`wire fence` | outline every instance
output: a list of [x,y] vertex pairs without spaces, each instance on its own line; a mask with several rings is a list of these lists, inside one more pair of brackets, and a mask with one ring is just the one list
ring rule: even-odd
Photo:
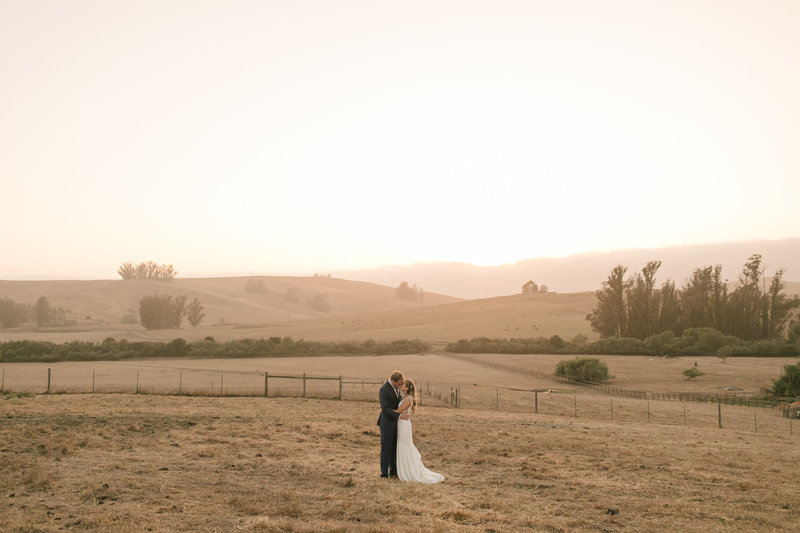
[[625,389],[599,383],[579,382],[554,374],[478,358],[471,357],[459,354],[458,359],[465,360],[485,366],[529,377],[572,386],[592,389],[613,396],[646,400],[663,400],[683,402],[705,402],[722,403],[726,405],[737,405],[751,407],[772,407],[776,402],[754,397],[752,392],[710,393],[686,392],[657,392]]
[[[519,388],[479,385],[452,384],[433,381],[417,380],[418,402],[422,405],[539,414],[585,419],[695,427],[716,427],[730,430],[771,435],[794,435],[793,419],[800,417],[800,412],[754,402],[747,404],[724,403],[722,397],[715,401],[691,401],[691,396],[658,395],[625,395],[621,389],[588,387],[559,379],[560,387]],[[95,368],[65,365],[56,369],[43,368],[8,371],[3,367],[0,379],[0,393],[62,394],[67,393],[113,393],[171,395],[277,397],[296,397],[377,402],[377,393],[384,380],[305,374],[293,375],[264,372],[198,369],[182,369],[132,365]]]

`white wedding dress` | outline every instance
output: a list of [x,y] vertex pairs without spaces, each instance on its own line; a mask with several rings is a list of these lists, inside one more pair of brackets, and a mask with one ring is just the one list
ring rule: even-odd
[[[396,459],[398,478],[405,482],[418,482],[428,484],[434,484],[444,481],[444,476],[428,469],[423,465],[420,454],[413,442],[411,420],[398,419],[397,432],[397,436]],[[403,413],[411,413],[411,407],[410,405]]]

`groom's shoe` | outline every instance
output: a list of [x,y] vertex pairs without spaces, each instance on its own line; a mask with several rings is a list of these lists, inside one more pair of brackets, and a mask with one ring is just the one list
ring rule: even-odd
[[381,474],[380,477],[384,479],[388,479],[389,476],[385,474]]

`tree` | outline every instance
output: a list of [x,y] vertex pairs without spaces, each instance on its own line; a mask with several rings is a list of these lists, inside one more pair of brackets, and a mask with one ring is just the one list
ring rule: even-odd
[[326,312],[330,311],[331,307],[330,303],[327,300],[327,295],[323,293],[317,292],[312,296],[307,299],[307,303],[310,308],[314,310],[322,312]]
[[728,344],[718,347],[716,352],[716,356],[721,359],[722,363],[724,364],[726,360],[733,352],[733,347]]
[[130,280],[135,279],[136,275],[136,269],[131,262],[126,262],[119,267],[117,272],[121,276],[123,280]]
[[713,267],[696,268],[681,292],[681,306],[683,313],[682,321],[685,328],[706,327],[715,327],[715,322],[713,302],[714,287],[713,278]]
[[192,327],[197,327],[206,315],[206,314],[202,312],[204,308],[200,303],[196,296],[186,307],[185,311],[187,319]]
[[145,296],[141,298],[139,303],[140,323],[147,329],[160,329],[179,328],[184,314],[184,309],[186,300],[186,296],[180,296],[173,298],[172,296],[155,294],[151,296]]
[[123,263],[118,269],[118,273],[123,280],[144,279],[153,279],[165,281],[172,281],[176,277],[177,272],[171,264],[159,265],[152,261],[139,263],[135,265],[130,262]]
[[163,281],[171,281],[175,279],[177,272],[174,268],[172,264],[164,265],[158,267],[156,275],[156,279],[159,279]]
[[539,291],[539,288],[536,283],[531,280],[527,281],[522,287],[522,294],[530,294],[535,293]]
[[592,328],[603,337],[622,337],[627,329],[627,314],[625,302],[625,293],[632,283],[623,279],[628,268],[618,264],[612,271],[607,280],[603,282],[601,290],[596,291],[597,304],[593,311],[586,317],[591,323]]
[[15,327],[26,322],[30,319],[31,312],[31,308],[30,304],[23,304],[15,302],[13,299],[5,297],[0,299],[0,324],[4,328],[10,328]]
[[245,285],[245,291],[260,294],[264,294],[268,291],[264,283],[263,279],[250,278]]
[[404,300],[417,300],[422,298],[424,294],[423,288],[419,288],[415,285],[409,285],[407,281],[402,281],[399,285],[395,290],[395,292],[398,298]]
[[549,340],[550,345],[557,350],[558,350],[562,349],[565,345],[566,344],[564,340],[558,335],[553,335]]
[[767,298],[768,317],[763,329],[764,338],[777,338],[782,336],[786,331],[791,318],[794,311],[800,307],[800,300],[796,295],[791,299],[787,299],[785,295],[781,292],[784,287],[782,280],[783,273],[783,269],[778,269],[772,279],[769,290],[766,296]]
[[676,335],[682,334],[681,315],[680,297],[673,281],[667,280],[661,287],[659,294],[659,306],[658,331],[660,333],[670,331]]
[[295,303],[293,304],[299,303],[300,299],[299,295],[299,291],[296,287],[291,287],[286,289],[284,297],[284,300],[290,303]]
[[50,321],[51,311],[48,299],[43,296],[38,299],[34,309],[34,313],[35,319],[37,326],[41,327],[49,325]]
[[627,309],[628,322],[626,330],[626,336],[634,338],[642,339],[657,333],[658,323],[659,302],[655,290],[655,274],[661,265],[661,261],[649,261],[642,270],[641,274],[636,275],[631,286],[627,291]]

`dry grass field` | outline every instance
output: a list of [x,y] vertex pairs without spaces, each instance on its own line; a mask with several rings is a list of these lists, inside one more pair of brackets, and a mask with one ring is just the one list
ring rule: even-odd
[[[609,385],[625,389],[663,393],[676,392],[695,393],[760,395],[762,388],[771,388],[773,379],[780,378],[784,365],[792,365],[797,362],[797,358],[775,357],[730,357],[725,360],[715,357],[674,357],[616,356],[599,355],[594,357],[606,364],[613,379],[607,381]],[[465,359],[505,364],[542,372],[554,373],[558,362],[575,356],[545,354],[540,355],[488,354],[470,354],[459,356]],[[681,372],[693,366],[697,368],[706,374],[689,381]]]
[[[272,358],[1,364],[4,392],[0,406],[0,533],[47,531],[320,531],[387,532],[402,528],[439,532],[726,531],[796,531],[800,522],[800,487],[797,483],[800,429],[773,409],[612,397],[590,388],[531,378],[497,364],[551,373],[563,355],[457,355],[432,353],[405,356]],[[0,341],[22,339],[99,341],[106,337],[155,340],[284,336],[314,340],[341,340],[418,338],[437,344],[470,337],[592,336],[584,317],[594,304],[593,293],[524,295],[466,301],[426,294],[424,303],[398,302],[391,288],[324,278],[265,278],[269,292],[254,295],[243,290],[247,277],[212,280],[177,280],[174,285],[155,282],[0,282],[0,295],[28,302],[45,295],[53,306],[71,308],[79,323],[73,328],[0,330]],[[752,395],[769,386],[792,358],[671,358],[600,356],[614,377],[609,384],[628,390]],[[414,423],[415,439],[428,467],[446,474],[445,484],[429,487],[378,479],[377,384],[398,367],[421,385],[423,405]],[[208,326],[153,332],[119,322],[141,296],[167,287],[201,300],[209,312]],[[288,306],[279,295],[302,282],[303,291],[328,293],[333,307],[329,314]],[[301,381],[275,375],[342,376],[347,383],[338,402],[338,381],[309,381],[306,398],[302,398]],[[691,382],[680,374],[696,362],[705,375]],[[269,397],[263,398],[264,373],[270,373]],[[459,393],[460,409],[449,403],[453,390]],[[49,368],[53,394],[45,395]]]
[[[560,355],[466,354],[428,354],[384,356],[353,356],[279,357],[232,359],[169,359],[48,363],[0,363],[5,390],[42,393],[46,391],[47,369],[51,369],[51,392],[91,392],[93,374],[96,389],[111,392],[134,392],[138,372],[143,391],[157,393],[175,393],[181,373],[187,387],[194,380],[199,383],[197,393],[207,393],[210,379],[217,379],[220,372],[226,373],[227,393],[236,394],[237,379],[252,381],[257,392],[263,387],[263,373],[295,375],[342,376],[347,379],[382,380],[396,368],[400,368],[416,380],[444,385],[478,385],[483,387],[534,388],[552,388],[557,385],[550,381],[540,380],[479,364],[483,361],[554,374],[557,363],[572,356]],[[770,387],[773,379],[779,378],[784,365],[797,363],[795,358],[732,357],[724,361],[715,357],[596,356],[606,363],[613,378],[606,383],[622,389],[663,393],[671,392],[752,395]],[[690,381],[681,372],[695,364],[706,374]]]
[[[267,394],[271,397],[339,398],[339,380],[319,380],[314,377],[342,377],[342,399],[373,401],[379,385],[393,370],[400,368],[418,384],[423,403],[427,406],[445,406],[451,404],[451,391],[459,390],[461,408],[556,415],[595,420],[613,420],[706,428],[718,427],[720,414],[726,429],[783,436],[790,432],[789,422],[774,408],[752,408],[727,405],[719,413],[716,404],[663,400],[649,394],[649,401],[617,395],[611,396],[592,387],[565,384],[497,367],[501,363],[517,368],[553,373],[557,362],[567,356],[536,355],[520,356],[493,354],[481,355],[419,354],[402,356],[316,357],[287,357],[230,359],[188,359],[104,362],[18,363],[0,365],[3,391],[46,393],[49,374],[51,393],[103,393],[184,394],[207,396],[264,396],[266,372],[269,376]],[[654,393],[691,393],[750,398],[780,375],[781,366],[794,361],[777,358],[730,358],[724,363],[715,358],[699,359],[699,366],[708,374],[690,382],[681,373],[682,368],[690,366],[695,359],[683,360],[628,356],[604,357],[615,378],[607,383],[621,389]],[[309,378],[304,385],[298,377],[304,374]]]
[[414,437],[427,466],[447,476],[442,485],[424,486],[378,479],[377,403],[279,398],[224,398],[85,394],[0,399],[0,532],[69,531],[116,531],[276,532],[295,531],[387,532],[396,530],[485,532],[708,531],[796,531],[800,520],[800,488],[796,482],[800,450],[797,438],[717,430],[481,410],[422,407],[414,421]]

